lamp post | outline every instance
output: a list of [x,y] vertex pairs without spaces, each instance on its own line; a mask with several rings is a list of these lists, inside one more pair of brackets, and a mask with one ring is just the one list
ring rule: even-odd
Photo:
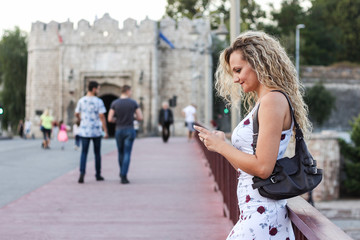
[[241,30],[240,27],[241,12],[240,11],[240,0],[231,0],[230,3],[231,3],[230,16],[230,42],[234,41],[237,36],[239,35]]
[[305,25],[303,24],[298,24],[296,27],[296,67],[297,77],[299,80],[299,60],[300,56],[299,56],[300,40],[300,29],[305,28]]
[[[230,42],[233,42],[240,33],[241,29],[240,28],[241,13],[240,8],[240,0],[231,0],[230,3],[231,3],[230,16]],[[234,107],[231,108],[231,130],[235,129],[235,128],[238,124],[240,122],[241,112],[241,101],[238,107],[240,108],[238,110]]]
[[[203,42],[199,42],[201,41],[199,37],[201,34],[198,30],[197,25],[195,20],[193,22],[191,30],[189,34],[194,42],[196,42],[195,48],[193,49],[192,58],[193,75],[192,76],[192,85],[197,87],[193,87],[192,90],[191,96],[194,100],[198,97],[196,89],[205,88],[205,92],[204,117],[205,123],[209,123],[212,118],[213,112],[213,97],[212,93],[213,89],[212,64],[211,52],[211,48],[206,48],[205,42],[207,42],[211,47],[212,43],[212,36],[215,35],[222,41],[224,41],[229,33],[224,23],[224,18],[223,14],[219,14],[220,22],[216,30],[211,30],[207,28],[206,32],[208,39]],[[199,54],[201,55],[205,54],[203,59],[204,61],[201,65],[197,64]],[[194,14],[193,21],[197,17],[203,17],[202,14]],[[200,83],[199,79],[205,79],[204,85],[197,85]],[[200,70],[199,66],[203,66],[204,68]],[[214,16],[211,13],[208,17]]]

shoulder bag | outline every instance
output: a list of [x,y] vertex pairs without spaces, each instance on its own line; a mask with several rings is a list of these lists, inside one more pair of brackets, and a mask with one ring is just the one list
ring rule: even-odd
[[[313,190],[322,180],[322,170],[317,168],[316,163],[309,151],[303,138],[303,134],[294,116],[294,110],[288,97],[283,91],[273,90],[280,92],[285,95],[290,106],[291,116],[294,121],[296,132],[295,137],[296,141],[295,156],[290,158],[286,157],[277,160],[273,171],[270,177],[264,179],[254,176],[252,185],[253,189],[258,189],[261,196],[277,200],[289,198],[297,196]],[[253,139],[253,150],[255,155],[259,128],[258,115],[258,108],[255,112],[254,116],[253,131],[254,132]]]

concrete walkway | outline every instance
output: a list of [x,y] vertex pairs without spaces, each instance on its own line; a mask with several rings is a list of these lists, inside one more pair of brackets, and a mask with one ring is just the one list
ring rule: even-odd
[[355,240],[360,240],[360,199],[345,200],[347,199],[340,199],[340,200],[317,202],[316,201],[315,206],[324,216],[328,218],[335,224],[339,227],[346,233]]
[[222,199],[220,195],[214,192],[213,182],[209,175],[209,169],[205,167],[205,162],[195,142],[189,144],[185,138],[171,138],[169,144],[163,144],[159,138],[148,138],[135,140],[129,175],[130,185],[123,185],[119,183],[117,159],[117,152],[113,151],[103,156],[103,162],[102,170],[105,182],[95,182],[93,161],[88,164],[86,177],[83,185],[77,183],[78,175],[78,169],[72,171],[5,206],[0,209],[0,239],[110,239],[133,240],[178,240],[225,239],[232,226],[229,220],[223,217]]

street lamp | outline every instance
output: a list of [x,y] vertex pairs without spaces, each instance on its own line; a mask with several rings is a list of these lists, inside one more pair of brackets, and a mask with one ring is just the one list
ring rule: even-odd
[[[192,19],[192,26],[191,30],[189,34],[192,40],[195,44],[194,48],[189,51],[193,51],[192,56],[191,66],[192,70],[192,75],[191,79],[193,87],[191,89],[191,96],[193,100],[199,99],[198,89],[202,88],[206,91],[204,105],[204,119],[207,124],[212,118],[213,105],[212,92],[213,81],[212,74],[212,61],[211,54],[212,36],[215,35],[223,42],[226,38],[228,32],[224,23],[223,17],[220,13],[220,23],[216,30],[211,30],[211,26],[207,24],[211,21],[203,21],[198,22],[195,17],[205,18],[201,13],[196,13]],[[197,27],[200,22],[202,26],[201,32],[205,30],[205,35],[200,33]],[[212,13],[207,17],[210,19],[213,15]],[[200,64],[199,58],[202,54],[201,60],[202,62]],[[204,84],[200,84],[203,80]],[[199,81],[200,78],[202,81]]]
[[[240,34],[241,28],[240,30],[241,22],[241,15],[240,0],[230,0],[231,7],[230,10],[230,43],[234,41],[238,36]],[[231,108],[231,128],[233,131],[240,121],[241,115],[242,102],[240,102],[237,110],[235,107]]]
[[298,80],[299,78],[299,57],[300,59],[299,55],[300,41],[300,29],[305,28],[305,25],[303,24],[298,24],[296,27],[296,69]]

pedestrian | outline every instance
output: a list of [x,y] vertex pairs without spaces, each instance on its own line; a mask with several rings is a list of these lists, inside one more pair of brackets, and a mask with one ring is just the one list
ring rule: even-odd
[[61,150],[64,150],[65,148],[65,144],[68,140],[67,130],[67,126],[63,123],[63,121],[62,119],[59,123],[59,132],[57,136],[58,141],[61,143]]
[[80,121],[77,119],[74,124],[73,127],[73,135],[75,139],[74,139],[75,144],[74,149],[77,150],[79,149],[81,140],[80,133]]
[[[274,240],[295,239],[291,223],[286,206],[287,200],[274,200],[261,196],[257,189],[252,188],[252,177],[256,176],[265,179],[271,175],[277,159],[282,158],[294,130],[294,123],[285,94],[289,97],[295,112],[294,116],[304,133],[310,133],[311,127],[307,114],[307,108],[302,96],[304,89],[297,77],[295,67],[278,41],[263,32],[247,31],[237,37],[230,47],[226,48],[219,57],[219,63],[216,73],[216,87],[218,94],[233,106],[238,106],[238,100],[242,99],[249,104],[248,114],[232,132],[232,144],[226,143],[224,132],[216,131],[209,131],[201,127],[195,127],[199,132],[199,138],[209,150],[222,154],[238,172],[238,182],[237,191],[240,214],[240,218],[228,236],[226,240],[245,239],[270,239]],[[253,114],[258,111],[259,130],[256,150],[252,148],[253,138]]]
[[26,139],[30,137],[31,135],[31,128],[32,122],[28,119],[27,118],[24,124],[24,138]]
[[173,124],[174,121],[173,116],[171,109],[169,109],[169,105],[166,101],[162,103],[162,108],[159,112],[159,118],[158,123],[161,127],[162,131],[162,138],[164,143],[166,143],[168,140],[170,136],[170,125]]
[[187,127],[188,131],[188,141],[190,142],[193,137],[195,131],[193,126],[195,122],[196,118],[196,106],[195,104],[191,104],[187,106],[182,110],[182,113],[185,118],[185,126]]
[[21,139],[22,138],[24,137],[24,125],[23,120],[19,120],[18,126],[17,131],[18,129],[18,133]]
[[46,109],[40,117],[40,122],[41,130],[43,133],[43,138],[42,147],[45,149],[50,149],[50,142],[52,129],[53,123],[53,118],[50,114],[48,109]]
[[101,139],[103,135],[107,139],[108,134],[105,116],[104,113],[106,113],[106,109],[102,100],[97,97],[100,88],[99,84],[95,81],[90,81],[88,85],[88,89],[87,94],[78,101],[75,111],[75,115],[78,121],[80,121],[80,132],[82,149],[81,153],[80,162],[80,176],[78,182],[83,184],[86,171],[86,165],[87,157],[90,141],[94,142],[93,143],[95,158],[95,169],[96,173],[95,177],[97,181],[103,181],[104,179],[101,175]]
[[108,116],[108,121],[116,124],[116,129],[115,134],[116,142],[118,150],[118,161],[120,169],[120,173],[121,183],[125,184],[129,183],[127,176],[129,168],[130,162],[131,153],[133,144],[136,134],[134,127],[134,116],[136,116],[136,120],[140,121],[143,120],[142,112],[139,106],[135,100],[131,99],[132,92],[130,86],[124,85],[121,90],[121,95],[119,99],[114,100],[111,104]]
[[53,122],[52,131],[52,135],[55,142],[57,139],[57,138],[59,131],[60,124],[55,120]]
[[138,122],[135,118],[134,121],[135,122],[133,122],[136,135],[136,138],[138,136],[139,128],[140,128],[139,124],[139,120]]

